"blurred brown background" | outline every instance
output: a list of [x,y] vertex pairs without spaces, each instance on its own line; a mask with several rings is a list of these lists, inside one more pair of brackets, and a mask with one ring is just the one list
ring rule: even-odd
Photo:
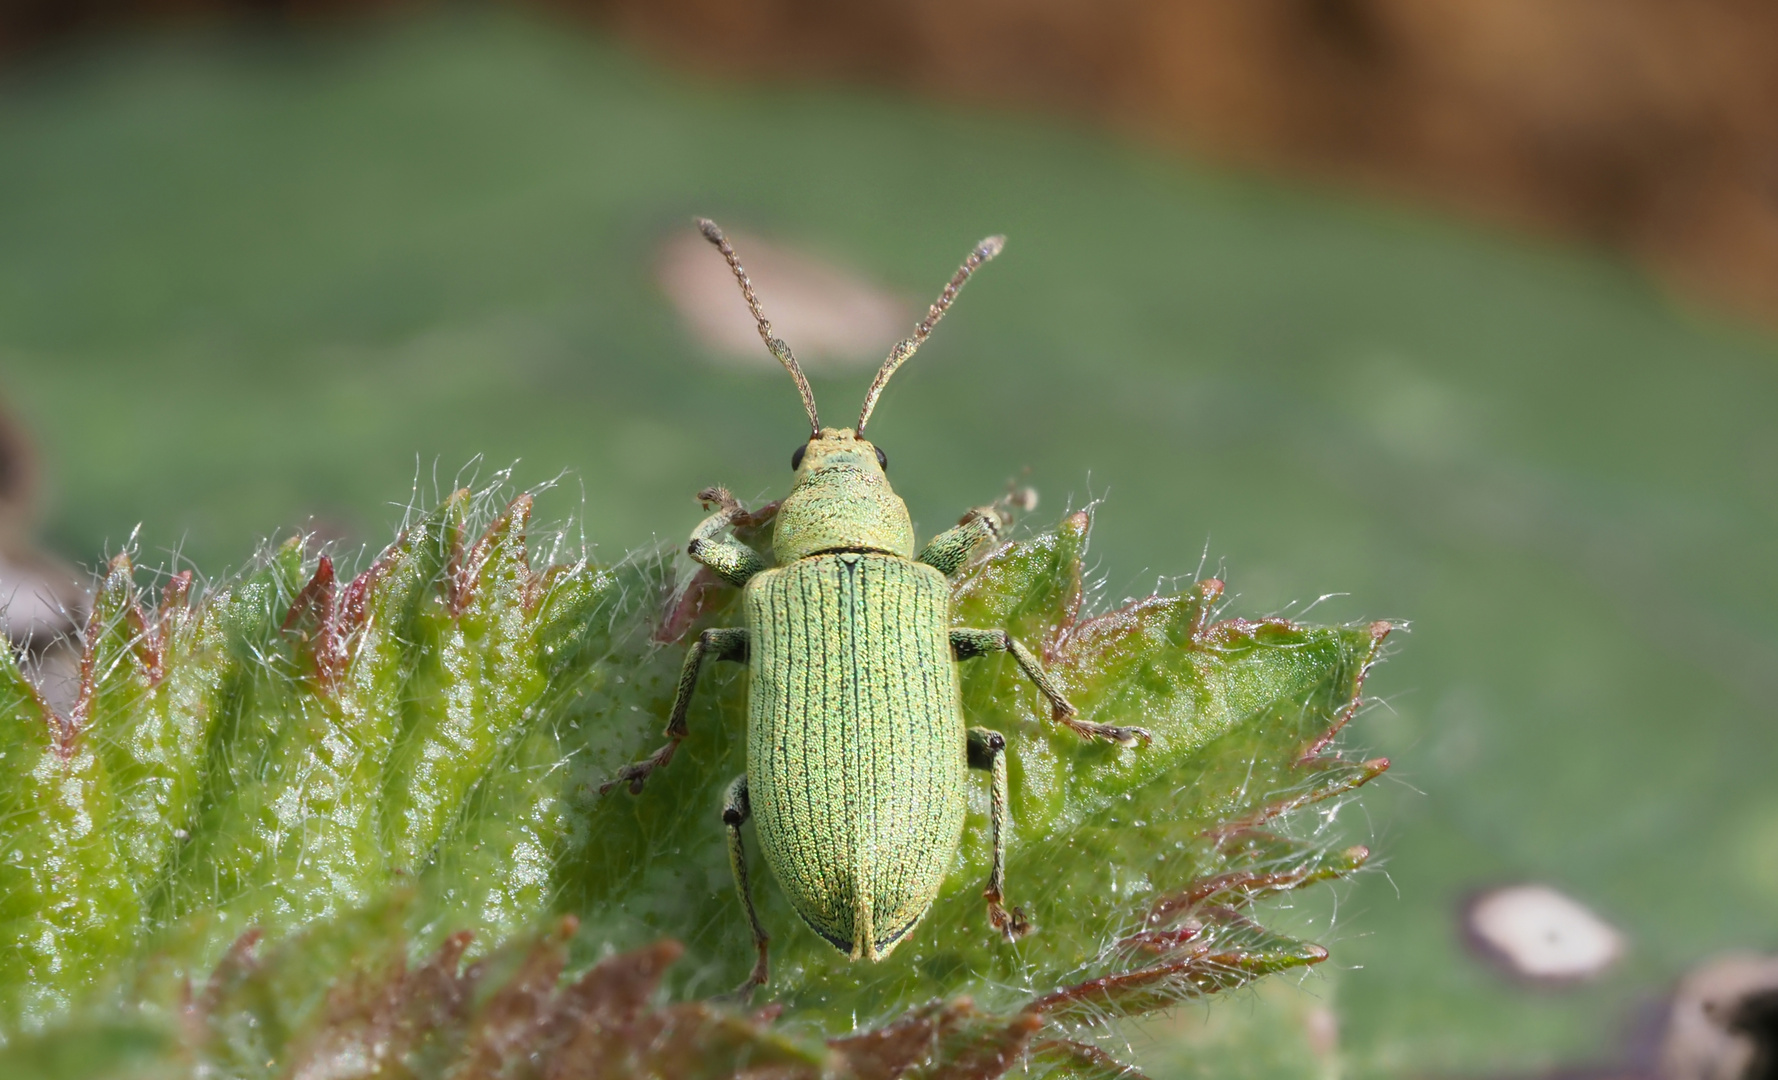
[[[1559,5],[1526,0],[628,0],[546,0],[549,7],[617,30],[676,62],[775,80],[839,79],[916,87],[947,99],[1045,106],[1113,123],[1127,131],[1236,163],[1358,186],[1627,252],[1686,295],[1778,323],[1778,5],[1758,0],[1573,0]],[[302,21],[392,5],[260,0],[8,0],[0,5],[0,44],[13,56],[95,26],[231,15]]]

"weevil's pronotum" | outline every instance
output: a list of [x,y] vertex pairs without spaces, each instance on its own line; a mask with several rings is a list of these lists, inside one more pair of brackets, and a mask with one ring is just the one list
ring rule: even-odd
[[909,337],[895,345],[870,385],[855,429],[821,427],[811,389],[789,347],[775,336],[734,249],[713,221],[700,220],[700,230],[728,261],[769,351],[796,382],[812,431],[792,455],[793,487],[776,512],[772,545],[776,566],[724,533],[745,511],[727,491],[715,487],[699,494],[711,514],[691,533],[689,555],[744,592],[745,627],[704,630],[686,657],[660,751],[623,769],[616,780],[639,794],[650,772],[668,764],[688,731],[686,716],[702,663],[709,658],[749,664],[747,771],[729,786],[722,812],[736,887],[759,954],[745,989],[767,981],[768,938],[752,902],[741,826],[752,818],[763,857],[793,906],[815,932],[851,958],[882,959],[929,910],[959,847],[967,804],[966,768],[991,774],[992,864],[984,893],[990,923],[1012,939],[1030,928],[1022,911],[1004,906],[1003,881],[1008,795],[1006,740],[996,731],[967,727],[960,705],[956,661],[1007,651],[1048,701],[1054,719],[1082,735],[1130,745],[1149,739],[1147,731],[1084,722],[1031,652],[1001,629],[952,628],[948,578],[960,569],[977,546],[998,536],[999,522],[992,508],[975,510],[916,552],[911,516],[886,479],[887,456],[863,435],[887,379],[920,347],[974,270],[1000,252],[1004,238],[991,237],[976,246]]

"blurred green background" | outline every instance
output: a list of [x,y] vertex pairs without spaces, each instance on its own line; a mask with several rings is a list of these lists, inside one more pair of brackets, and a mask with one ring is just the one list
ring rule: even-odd
[[[0,74],[0,393],[39,447],[48,495],[40,535],[60,554],[91,565],[139,530],[142,562],[184,557],[211,575],[243,562],[265,535],[313,527],[349,546],[383,544],[409,501],[452,486],[467,461],[531,484],[562,475],[539,516],[579,519],[601,558],[686,533],[700,516],[691,494],[714,481],[758,500],[780,494],[803,423],[791,385],[776,368],[712,361],[655,282],[659,246],[695,214],[832,259],[923,303],[980,235],[1005,231],[1010,243],[890,390],[871,427],[925,536],[1022,475],[1045,496],[1038,518],[1102,497],[1093,540],[1111,601],[1200,568],[1227,576],[1237,614],[1312,611],[1310,619],[1409,619],[1349,742],[1397,763],[1349,815],[1383,865],[1316,912],[1334,958],[1313,977],[1191,1011],[1134,1035],[1158,1075],[1207,1065],[1230,1029],[1331,1010],[1347,1075],[1516,1075],[1623,1058],[1633,1028],[1684,969],[1719,949],[1777,946],[1778,701],[1778,352],[1771,337],[1674,308],[1635,271],[1600,257],[1227,172],[1028,114],[940,106],[834,87],[747,89],[664,69],[596,36],[512,13],[453,13],[291,33],[191,29],[79,43]],[[1457,908],[1471,889],[1520,879],[1551,883],[1622,929],[1628,955],[1600,980],[1562,990],[1514,984],[1463,946]],[[813,379],[836,424],[854,409],[869,370]]]

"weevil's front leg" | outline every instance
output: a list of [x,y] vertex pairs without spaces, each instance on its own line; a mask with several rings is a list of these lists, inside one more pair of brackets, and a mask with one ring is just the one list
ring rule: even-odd
[[971,728],[968,733],[968,763],[971,768],[987,771],[991,773],[991,802],[990,817],[992,848],[992,864],[987,886],[984,892],[991,924],[1009,940],[1016,940],[1030,931],[1031,925],[1022,909],[1015,907],[1009,912],[1004,906],[1004,871],[1008,816],[1009,787],[1004,735],[985,728]]
[[706,566],[730,584],[742,586],[753,576],[766,568],[765,562],[758,553],[730,537],[723,537],[721,532],[746,513],[744,509],[725,488],[713,487],[700,492],[698,498],[707,507],[715,505],[719,509],[694,528],[687,550],[690,557]]
[[1139,727],[1126,727],[1085,722],[1078,718],[1078,710],[1066,700],[1060,689],[1029,650],[1004,630],[952,629],[950,635],[953,657],[960,661],[993,652],[1010,652],[1022,670],[1051,704],[1053,719],[1086,738],[1104,738],[1124,746],[1152,742],[1151,733]]
[[668,764],[688,732],[686,717],[703,661],[709,653],[719,660],[746,662],[749,654],[749,633],[744,627],[704,630],[686,655],[665,733],[668,742],[647,759],[623,767],[616,778],[600,786],[601,796],[620,783],[626,783],[633,794],[640,794],[647,777],[656,769]]
[[933,537],[916,557],[916,561],[935,567],[948,577],[961,568],[979,544],[998,539],[1000,532],[1000,522],[994,507],[978,507],[966,513],[956,526]]
[[747,778],[744,773],[730,784],[726,794],[722,818],[727,831],[729,859],[737,891],[748,918],[757,952],[756,962],[750,975],[736,993],[744,996],[754,987],[765,984],[768,979],[768,956],[769,936],[763,928],[751,897],[749,878],[741,827],[751,817]]

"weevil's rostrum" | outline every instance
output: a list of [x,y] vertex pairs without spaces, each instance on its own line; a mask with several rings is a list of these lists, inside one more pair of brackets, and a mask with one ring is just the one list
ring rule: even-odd
[[669,718],[665,746],[614,779],[639,794],[650,772],[668,764],[688,731],[685,716],[706,657],[749,664],[747,771],[729,786],[722,812],[739,899],[759,954],[747,987],[767,981],[768,936],[752,903],[742,825],[752,819],[764,858],[793,907],[816,933],[854,959],[881,959],[909,934],[931,906],[959,849],[968,801],[967,769],[987,771],[991,788],[992,864],[984,892],[988,922],[1011,939],[1030,929],[1023,913],[1002,903],[1008,792],[1006,741],[1000,733],[968,726],[960,708],[956,662],[991,652],[1008,651],[1049,702],[1053,719],[1083,735],[1131,745],[1149,738],[1143,729],[1084,723],[1033,654],[1003,630],[951,627],[949,578],[979,545],[998,536],[999,520],[993,508],[978,508],[916,552],[912,519],[886,478],[887,457],[862,435],[887,379],[919,348],[974,270],[1002,250],[999,236],[978,243],[911,336],[897,344],[871,383],[855,429],[822,428],[811,389],[788,345],[776,338],[737,255],[713,221],[699,226],[732,268],[768,349],[793,377],[811,423],[809,439],[792,454],[793,482],[774,519],[773,566],[725,533],[745,512],[727,492],[715,487],[699,494],[713,513],[692,532],[689,555],[744,592],[745,627],[705,630],[688,652]]

